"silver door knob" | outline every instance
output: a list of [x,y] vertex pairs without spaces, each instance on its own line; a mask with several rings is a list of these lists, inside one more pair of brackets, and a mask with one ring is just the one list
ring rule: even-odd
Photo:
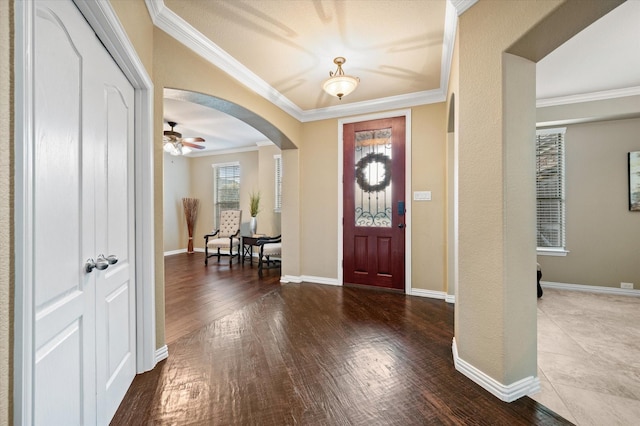
[[84,266],[85,272],[87,273],[91,273],[96,266],[95,261],[91,258],[87,260]]
[[109,267],[109,262],[102,254],[96,259],[95,264],[95,268],[97,268],[99,270],[103,270]]
[[118,260],[117,256],[113,255],[108,255],[106,258],[106,259],[110,265],[114,264],[118,262]]

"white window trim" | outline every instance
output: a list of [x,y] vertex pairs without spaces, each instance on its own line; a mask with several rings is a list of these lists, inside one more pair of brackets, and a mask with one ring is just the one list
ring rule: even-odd
[[219,219],[216,214],[217,194],[217,182],[216,173],[217,173],[216,169],[223,167],[237,166],[239,169],[240,186],[242,181],[242,172],[241,165],[239,161],[232,161],[234,162],[216,163],[212,163],[212,168],[214,172],[213,181],[213,192],[212,196],[213,202],[213,212],[214,216],[213,221],[216,230],[219,226],[218,221]]
[[565,249],[553,248],[537,248],[537,255],[544,256],[566,256],[570,252],[569,251]]
[[[277,154],[273,156],[274,160],[274,166],[275,170],[274,171],[275,175],[274,179],[275,183],[274,201],[276,205],[274,206],[274,213],[281,213],[282,197],[282,180],[283,176],[282,158],[281,154]],[[278,161],[280,166],[279,169],[280,178],[278,181]],[[278,198],[280,201],[280,206],[277,205]]]
[[[560,248],[552,247],[537,247],[537,255],[546,256],[556,256],[561,257],[566,256],[569,252],[566,248],[566,212],[565,210],[564,224],[565,234],[564,247]],[[554,134],[562,134],[564,138],[567,127],[559,127],[557,128],[545,128],[536,130],[536,136]],[[566,199],[566,188],[564,187],[566,182],[566,147],[562,159],[563,163],[562,167],[563,173],[563,194]],[[566,207],[566,200],[565,202],[565,209]],[[536,220],[536,227],[537,225],[537,218]]]

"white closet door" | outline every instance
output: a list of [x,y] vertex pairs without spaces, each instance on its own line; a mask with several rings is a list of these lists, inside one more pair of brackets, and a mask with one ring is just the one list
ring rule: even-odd
[[[71,1],[38,1],[34,32],[35,105],[33,155],[33,256],[35,341],[33,413],[34,423],[74,425],[108,424],[135,374],[135,313],[133,193],[133,136],[134,94],[133,89]],[[87,259],[96,260],[100,254],[117,256],[119,261],[103,270],[85,270]]]
[[94,74],[98,91],[94,97],[102,104],[87,116],[92,120],[86,123],[88,129],[95,134],[96,141],[95,172],[95,210],[97,251],[105,256],[117,255],[117,263],[96,274],[96,341],[98,418],[110,420],[115,412],[135,375],[135,327],[134,246],[133,151],[134,119],[134,90],[104,49],[92,51],[98,54],[95,62],[103,64]]

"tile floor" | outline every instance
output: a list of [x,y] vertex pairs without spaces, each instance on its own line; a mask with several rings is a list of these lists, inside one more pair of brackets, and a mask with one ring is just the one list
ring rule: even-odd
[[541,392],[529,396],[579,426],[640,425],[640,297],[611,295],[545,288],[543,297],[538,300],[538,375],[541,382]]

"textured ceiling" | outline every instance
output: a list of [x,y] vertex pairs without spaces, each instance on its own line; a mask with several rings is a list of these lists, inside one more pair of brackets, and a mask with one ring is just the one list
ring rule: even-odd
[[[355,114],[444,100],[455,25],[455,10],[444,0],[146,0],[155,23],[192,49],[192,40],[200,41],[196,51],[263,96],[277,101],[278,106],[302,121]],[[539,62],[537,68],[537,99],[549,100],[570,98],[572,102],[594,92],[621,91],[626,94],[640,94],[640,0],[628,0]],[[252,146],[266,138],[242,122],[211,109],[188,105],[181,101],[170,100],[165,103],[165,120],[177,121],[184,136],[201,136],[207,138],[207,150],[222,150]],[[326,95],[320,85],[335,68],[333,58],[337,56],[346,56],[345,72],[362,80],[356,91],[340,100]],[[476,0],[453,0],[459,12]]]

